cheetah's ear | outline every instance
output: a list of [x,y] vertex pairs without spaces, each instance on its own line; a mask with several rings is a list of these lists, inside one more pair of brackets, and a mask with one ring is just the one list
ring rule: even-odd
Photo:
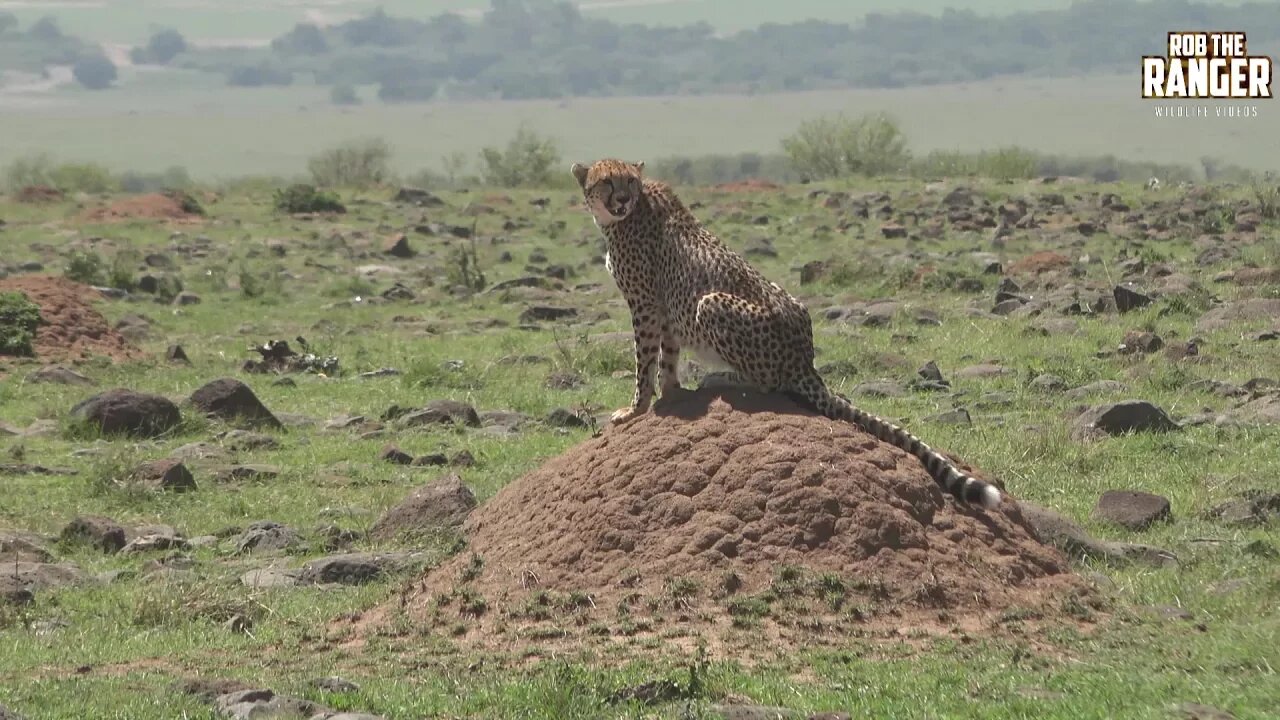
[[634,166],[638,174],[643,171],[645,165],[645,161],[638,161]]
[[581,163],[574,163],[571,167],[571,171],[580,186],[585,188],[589,168]]

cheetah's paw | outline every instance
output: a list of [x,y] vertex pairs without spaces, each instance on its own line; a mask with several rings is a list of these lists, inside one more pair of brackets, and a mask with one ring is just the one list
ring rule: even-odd
[[643,410],[631,407],[617,409],[612,415],[610,421],[613,424],[623,423],[633,419],[643,413]]

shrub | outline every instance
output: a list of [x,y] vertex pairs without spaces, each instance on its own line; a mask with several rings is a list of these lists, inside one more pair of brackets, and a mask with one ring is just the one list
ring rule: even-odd
[[492,147],[485,147],[480,154],[482,179],[485,184],[503,187],[540,186],[554,184],[552,174],[562,159],[553,140],[539,135],[522,126],[503,151]]
[[301,213],[319,213],[323,212],[346,213],[346,208],[335,194],[320,191],[311,185],[299,183],[275,192],[274,203],[276,209],[290,214]]
[[115,64],[103,55],[86,55],[77,60],[73,67],[73,75],[77,82],[84,87],[91,90],[106,89],[114,83],[118,75]]
[[34,354],[33,342],[38,328],[42,321],[38,306],[24,294],[19,292],[0,292],[0,355],[30,356]]
[[331,187],[367,187],[381,183],[390,175],[388,163],[391,155],[390,146],[382,139],[368,139],[352,142],[324,152],[309,161],[308,168],[313,180],[317,185]]
[[146,46],[142,48],[135,48],[129,55],[135,64],[166,64],[188,49],[187,41],[177,30],[167,29],[156,33],[151,36]]
[[86,285],[97,286],[104,286],[107,282],[108,275],[105,262],[99,254],[93,251],[78,251],[72,251],[64,271],[64,276],[69,279]]
[[23,188],[41,185],[53,186],[52,176],[53,162],[50,156],[42,153],[16,159],[6,167],[4,172],[6,185],[10,190],[19,190]]
[[289,70],[277,67],[267,62],[263,62],[256,65],[242,66],[232,69],[226,78],[229,86],[243,87],[286,86],[293,84],[293,75]]
[[795,133],[782,141],[783,149],[798,172],[813,179],[835,178],[856,175],[868,176],[886,174],[904,169],[910,157],[905,138],[895,120],[882,112],[851,119],[845,115],[826,116],[804,122]]
[[106,167],[92,163],[65,163],[53,167],[49,172],[50,184],[65,192],[107,193],[116,191],[119,187],[119,182]]

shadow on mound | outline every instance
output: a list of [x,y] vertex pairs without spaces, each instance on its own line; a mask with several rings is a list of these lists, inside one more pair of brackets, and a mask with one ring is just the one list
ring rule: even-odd
[[464,527],[468,549],[425,575],[406,596],[408,612],[467,638],[505,645],[511,641],[652,636],[668,639],[710,634],[730,644],[773,647],[827,641],[889,628],[935,626],[972,628],[1005,608],[1044,608],[1045,590],[1077,587],[1063,555],[1039,542],[1014,501],[990,512],[959,506],[940,490],[917,459],[851,425],[821,418],[779,395],[723,388],[679,393],[644,416],[580,444],[504,488],[471,515]]

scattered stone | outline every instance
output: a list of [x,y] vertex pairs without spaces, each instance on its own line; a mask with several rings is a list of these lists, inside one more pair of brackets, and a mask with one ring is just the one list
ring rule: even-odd
[[970,425],[972,422],[969,412],[964,408],[958,408],[953,410],[941,413],[925,418],[926,422],[932,422],[940,424],[961,425]]
[[860,383],[851,390],[852,394],[870,397],[902,397],[906,395],[906,390],[901,384],[891,381],[883,380],[881,381],[872,381]]
[[320,714],[333,712],[323,706],[308,700],[279,696],[267,689],[241,691],[219,696],[214,704],[219,715],[230,720],[261,720],[265,718],[273,718],[281,720],[304,720]]
[[237,539],[235,546],[235,554],[287,551],[302,545],[302,537],[290,527],[274,521],[259,521],[250,524],[243,534]]
[[22,562],[49,563],[54,561],[54,556],[39,544],[33,538],[11,533],[0,534],[0,562]]
[[193,392],[189,400],[191,404],[206,414],[229,421],[243,421],[255,426],[264,426],[279,429],[283,427],[279,420],[265,407],[249,387],[242,382],[232,378],[223,378],[210,382]]
[[1023,516],[1031,523],[1042,542],[1053,546],[1074,558],[1088,560],[1102,560],[1116,566],[1123,566],[1136,562],[1156,567],[1174,566],[1178,562],[1176,556],[1170,551],[1147,545],[1099,540],[1093,537],[1077,524],[1056,512],[1025,500],[1019,500],[1018,504]]
[[1156,352],[1164,346],[1163,340],[1157,334],[1147,331],[1129,331],[1125,335],[1118,349],[1121,354],[1143,353],[1148,354]]
[[518,322],[525,324],[548,321],[555,321],[576,318],[578,314],[577,308],[565,307],[541,306],[531,306],[523,311],[518,318]]
[[1076,399],[1096,394],[1106,394],[1123,392],[1127,390],[1127,386],[1117,381],[1109,380],[1099,380],[1067,391],[1066,396],[1070,398]]
[[1207,517],[1227,525],[1236,526],[1260,526],[1280,519],[1280,493],[1252,490],[1240,497],[1220,504],[1212,508],[1206,513]]
[[171,363],[178,364],[191,365],[190,361],[183,347],[177,344],[173,344],[168,347],[165,354],[166,361]]
[[1103,434],[1113,436],[1131,432],[1167,432],[1180,429],[1179,425],[1171,420],[1162,409],[1149,402],[1140,400],[1129,400],[1121,402],[1096,406],[1080,415],[1076,420],[1073,427],[1072,436],[1079,440],[1088,439]]
[[1244,322],[1262,320],[1273,320],[1280,316],[1280,298],[1249,298],[1226,304],[1210,309],[1198,319],[1195,327],[1196,331],[1202,333],[1226,328],[1235,322]]
[[385,462],[401,465],[410,465],[413,461],[413,456],[402,450],[397,446],[390,444],[385,446],[379,453],[379,459]]
[[182,492],[196,489],[196,482],[191,472],[181,461],[171,458],[165,458],[144,463],[133,469],[129,474],[129,478],[133,483],[152,490]]
[[419,456],[413,459],[411,465],[417,467],[434,467],[448,465],[448,457],[443,453],[430,453],[430,454]]
[[1058,392],[1067,389],[1067,382],[1062,378],[1053,374],[1041,374],[1030,381],[1029,386],[1032,389],[1044,392]]
[[424,534],[446,529],[459,527],[477,504],[475,496],[456,473],[431,482],[415,490],[403,501],[389,509],[375,522],[369,533],[371,538],[377,540],[389,540],[406,535]]
[[383,253],[390,256],[405,259],[414,257],[416,253],[410,245],[407,234],[399,233],[390,239],[383,249]]
[[407,427],[422,425],[453,423],[473,427],[480,427],[479,415],[473,406],[460,401],[448,400],[436,400],[427,404],[423,409],[406,413],[400,418],[400,422]]
[[235,452],[239,452],[268,449],[277,449],[280,445],[279,441],[274,437],[260,433],[239,429],[233,429],[217,435],[216,439],[220,440],[223,446]]
[[1117,285],[1113,290],[1113,296],[1116,308],[1119,312],[1124,313],[1139,308],[1147,306],[1153,302],[1153,298],[1124,285]]
[[1145,492],[1121,490],[1109,490],[1100,497],[1091,515],[1097,520],[1112,523],[1133,531],[1143,530],[1155,522],[1172,520],[1170,501],[1166,498]]
[[1013,370],[1000,365],[985,363],[966,367],[956,371],[955,375],[966,379],[998,377],[1014,373]]
[[120,551],[126,545],[126,534],[124,528],[111,519],[103,516],[91,515],[82,515],[75,518],[63,528],[60,534],[60,541],[72,545],[86,545],[110,554]]
[[254,589],[267,589],[293,587],[299,584],[300,572],[296,570],[277,568],[263,568],[249,571],[240,576],[240,581],[244,586]]
[[181,421],[180,409],[171,401],[161,396],[136,392],[128,389],[117,388],[93,396],[82,401],[71,408],[70,415],[106,435],[122,434],[137,437],[157,437],[175,428]]
[[93,380],[79,373],[60,365],[49,365],[41,368],[27,375],[26,380],[32,383],[43,383],[82,386],[92,386],[96,384]]
[[130,554],[166,550],[186,550],[190,548],[187,541],[175,533],[164,532],[162,533],[153,533],[141,534],[126,544],[121,550],[121,554]]
[[567,428],[586,428],[590,423],[579,414],[564,408],[557,408],[549,413],[545,421],[547,425],[552,427]]
[[363,584],[377,580],[397,567],[407,557],[401,554],[345,553],[320,558],[310,561],[303,566],[298,578],[300,583],[309,584],[332,584],[355,585]]
[[56,589],[84,584],[91,579],[78,566],[68,563],[47,563],[23,561],[0,561],[0,578],[8,579],[16,586],[32,592]]
[[237,464],[218,469],[216,476],[218,481],[223,482],[257,480],[270,480],[278,477],[281,471],[278,466],[263,464]]
[[327,692],[338,693],[352,693],[359,692],[360,686],[355,683],[340,677],[333,676],[313,679],[310,684],[314,687]]

